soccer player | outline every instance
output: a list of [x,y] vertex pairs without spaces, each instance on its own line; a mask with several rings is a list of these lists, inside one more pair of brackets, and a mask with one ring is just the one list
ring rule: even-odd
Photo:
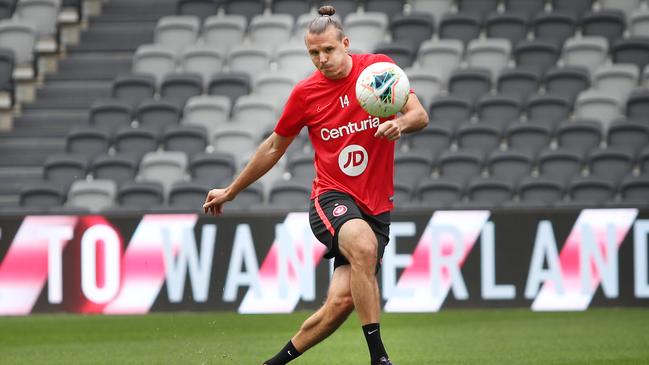
[[264,362],[265,365],[279,365],[288,363],[333,333],[356,308],[369,349],[371,365],[391,365],[380,336],[380,296],[376,277],[389,235],[390,211],[393,207],[393,183],[394,143],[402,134],[420,130],[428,124],[428,115],[412,91],[399,116],[392,120],[369,116],[360,106],[355,97],[355,82],[365,66],[378,62],[393,62],[388,56],[375,54],[351,55],[347,53],[351,41],[345,35],[340,21],[333,17],[335,10],[331,5],[319,8],[319,15],[309,24],[305,38],[306,48],[317,71],[296,85],[272,134],[260,145],[247,165],[232,183],[224,189],[213,189],[208,194],[203,207],[206,213],[219,216],[225,203],[235,198],[238,193],[262,176],[276,164],[300,130],[306,125],[315,151],[316,176],[313,182],[310,209],[310,223],[315,236],[328,247],[324,257],[334,259],[334,271],[324,305],[305,321],[287,345],[272,358]]

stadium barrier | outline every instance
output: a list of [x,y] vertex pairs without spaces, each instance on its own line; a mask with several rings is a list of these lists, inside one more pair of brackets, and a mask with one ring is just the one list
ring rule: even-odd
[[[140,216],[48,216],[0,217],[0,315],[24,315],[40,312],[138,314],[156,311],[201,311],[222,310],[243,313],[284,313],[305,308],[314,309],[323,302],[331,271],[330,263],[321,259],[324,248],[311,234],[307,212],[259,215],[230,215],[215,219],[201,214],[148,214]],[[649,306],[649,210],[627,209],[586,209],[571,211],[441,211],[422,213],[393,213],[390,242],[386,250],[378,280],[382,288],[383,310],[391,312],[434,312],[444,308],[475,307],[526,307],[536,311],[559,310],[577,311],[598,306]]]

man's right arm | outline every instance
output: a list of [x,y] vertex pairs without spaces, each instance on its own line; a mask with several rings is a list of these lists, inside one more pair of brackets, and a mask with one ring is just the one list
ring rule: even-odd
[[241,172],[228,187],[221,189],[216,189],[210,190],[207,196],[203,207],[205,212],[214,215],[218,215],[222,213],[223,204],[234,199],[238,193],[260,178],[272,168],[283,155],[295,136],[289,137],[285,137],[273,132],[258,148],[248,163]]

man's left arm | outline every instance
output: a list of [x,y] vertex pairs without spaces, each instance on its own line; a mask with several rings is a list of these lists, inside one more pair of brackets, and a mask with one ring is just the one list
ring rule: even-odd
[[396,140],[400,138],[403,133],[410,133],[415,132],[424,128],[427,126],[429,118],[425,109],[420,102],[416,94],[410,93],[407,102],[401,110],[401,115],[394,119],[380,124],[375,134],[375,137],[380,138],[386,138],[390,140]]

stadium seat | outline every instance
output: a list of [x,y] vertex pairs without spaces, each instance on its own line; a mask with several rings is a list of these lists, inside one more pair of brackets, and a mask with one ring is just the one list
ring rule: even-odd
[[583,166],[583,155],[579,152],[573,150],[569,148],[559,148],[561,149],[552,150],[546,149],[539,154],[537,165],[539,170],[540,176],[546,178],[564,183],[568,182],[572,177],[581,175]]
[[483,68],[472,68],[470,69],[459,69],[454,71],[451,75],[448,82],[448,89],[451,94],[454,95],[466,97],[473,101],[477,100],[479,97],[490,92],[492,83],[492,76],[490,70]]
[[623,111],[618,98],[613,94],[606,91],[589,89],[579,94],[575,103],[575,116],[578,118],[583,118],[599,120],[602,124],[603,128],[607,129],[612,122],[622,116]]
[[529,95],[534,94],[538,91],[540,84],[539,72],[523,68],[514,68],[512,69],[504,69],[499,76],[497,82],[497,89],[500,94],[520,98],[522,102],[528,99]]
[[473,110],[473,104],[466,98],[448,95],[450,96],[441,96],[434,99],[430,105],[429,110],[429,117],[431,122],[440,123],[451,126],[454,131],[458,124],[470,120]]
[[609,47],[606,38],[598,36],[586,36],[584,37],[567,39],[564,46],[562,57],[564,64],[570,66],[581,66],[587,68],[591,74],[600,66],[604,64],[608,56]]
[[388,17],[384,13],[374,12],[367,12],[363,13],[354,13],[350,14],[345,18],[344,23],[345,34],[351,39],[350,48],[366,52],[370,52],[380,43],[384,40],[387,31],[388,23]]
[[278,47],[275,53],[275,59],[278,65],[278,69],[280,72],[293,74],[296,78],[300,79],[304,78],[316,70],[307,52],[305,52],[305,47],[303,43],[289,42]]
[[633,92],[632,92],[627,101],[626,108],[626,112],[628,120],[638,121],[642,122],[649,123],[649,90],[645,89],[639,89]]
[[645,175],[646,176],[631,176],[624,178],[620,184],[619,190],[621,195],[622,202],[633,205],[641,205],[646,206],[649,202],[649,177]]
[[492,151],[498,149],[501,143],[502,137],[502,133],[501,128],[488,124],[477,124],[465,123],[460,125],[456,132],[456,139],[458,143],[458,147],[468,151],[473,150],[477,151],[483,155],[487,155]]
[[114,144],[115,150],[121,154],[132,156],[138,161],[147,153],[155,151],[158,147],[159,143],[158,138],[158,131],[147,128],[139,128],[123,127],[116,130],[114,137]]
[[471,179],[480,175],[483,167],[483,156],[475,151],[467,151],[460,150],[456,151],[446,151],[441,154],[437,161],[437,168],[440,177],[454,180],[463,186]]
[[576,16],[568,12],[556,10],[552,12],[538,12],[532,21],[532,27],[535,35],[535,39],[551,42],[561,47],[568,38],[572,37],[575,33],[577,25],[577,20]]
[[237,72],[235,73],[221,73],[213,75],[208,86],[208,93],[211,95],[219,95],[229,97],[232,106],[240,96],[250,94],[252,89],[250,76],[246,73],[241,73]]
[[248,36],[253,43],[259,47],[264,47],[273,49],[282,44],[288,42],[292,35],[294,20],[292,16],[288,14],[266,14],[264,15],[257,15],[253,17],[248,27]]
[[221,95],[201,95],[189,99],[184,108],[181,124],[203,126],[207,131],[208,135],[212,135],[218,126],[226,124],[229,120],[230,111],[231,107],[229,98]]
[[485,30],[488,38],[492,38],[507,39],[511,45],[516,45],[522,40],[526,39],[529,26],[527,16],[513,12],[508,12],[506,13],[492,13],[485,19]]
[[459,12],[464,13],[471,14],[479,17],[481,20],[488,14],[496,11],[500,0],[457,0],[457,7]]
[[614,197],[615,191],[613,184],[605,180],[591,177],[585,178],[576,178],[571,181],[568,187],[567,192],[570,199],[570,203],[565,205],[569,206],[592,207],[601,207],[605,205],[605,203],[612,201]]
[[163,45],[143,45],[138,47],[133,58],[133,72],[138,73],[143,73],[152,75],[156,81],[156,85],[160,85],[165,76],[175,71],[176,67],[176,54],[175,50]]
[[34,53],[36,42],[37,31],[35,26],[29,21],[14,19],[0,20],[0,48],[5,48],[13,51],[15,58],[16,65],[18,65],[32,68],[32,63],[34,60],[35,55]]
[[60,9],[60,1],[56,0],[21,0],[16,2],[16,6],[13,15],[14,18],[26,21],[32,23],[36,28],[37,35],[40,39],[45,36],[54,36],[57,34],[58,16]]
[[264,203],[264,188],[262,183],[257,182],[247,187],[238,194],[236,199],[228,203],[224,207],[224,211],[227,212],[229,211],[244,210],[244,211],[257,208]]
[[66,152],[70,154],[78,154],[86,156],[91,159],[98,155],[107,153],[110,142],[110,136],[108,132],[96,128],[81,126],[70,128],[66,138]]
[[162,184],[150,181],[142,182],[125,182],[118,190],[116,199],[119,205],[123,207],[129,207],[141,210],[157,206],[162,205],[164,201],[164,194]]
[[86,173],[88,169],[88,158],[83,155],[71,154],[55,154],[47,157],[43,166],[43,180],[60,188],[67,192],[73,181],[81,179],[85,179]]
[[548,146],[551,140],[551,131],[549,127],[537,124],[523,123],[518,123],[510,125],[506,130],[505,133],[508,149],[530,153],[533,155],[537,155],[542,150]]
[[465,44],[479,37],[481,29],[481,18],[473,14],[461,13],[447,13],[442,18],[439,24],[439,38],[444,39],[453,39],[462,41]]
[[228,129],[217,129],[212,136],[212,145],[217,152],[223,152],[232,153],[237,160],[237,165],[246,160],[249,155],[256,149],[257,145],[255,136],[252,132],[244,130]]
[[201,77],[204,85],[207,85],[212,75],[213,75],[222,71],[225,63],[225,56],[223,52],[207,44],[195,44],[186,46],[182,52],[180,59],[181,68],[184,73],[192,73],[199,74]]
[[304,152],[300,153],[295,153],[289,156],[287,163],[286,170],[290,173],[291,179],[297,179],[302,180],[306,182],[311,182],[315,178],[314,157],[313,152]]
[[235,158],[231,153],[221,152],[215,152],[211,153],[200,153],[193,156],[190,161],[189,166],[189,170],[192,180],[192,181],[201,182],[214,186],[228,182],[234,177],[236,170]]
[[235,45],[230,51],[228,55],[228,64],[231,72],[246,73],[253,79],[258,74],[270,70],[271,55],[268,50],[249,44]]
[[423,13],[411,13],[409,14],[390,14],[390,29],[392,42],[400,44],[405,44],[410,45],[411,49],[418,50],[423,42],[431,39],[435,28],[435,24],[431,14]]
[[140,164],[138,180],[143,181],[151,181],[158,182],[162,184],[166,192],[168,192],[172,184],[177,181],[183,180],[188,163],[187,155],[185,153],[176,151],[159,151],[155,152],[150,152],[144,155]]
[[593,75],[593,85],[595,89],[602,90],[607,92],[614,93],[619,97],[621,101],[626,101],[631,92],[634,90],[638,83],[640,70],[634,64],[612,64],[608,65],[600,66]]
[[545,7],[546,0],[504,0],[504,5],[506,13],[512,13],[521,14],[527,17],[528,19],[533,17],[537,13],[544,11]]
[[385,14],[389,17],[395,16],[403,13],[405,0],[363,0],[364,8],[365,12],[380,12]]
[[199,182],[192,182],[180,181],[182,182],[177,182],[172,185],[169,194],[168,201],[168,205],[175,208],[197,211],[203,211],[203,205],[205,202],[205,198],[210,189],[210,186]]
[[297,81],[295,75],[292,73],[280,71],[274,71],[258,75],[258,76],[254,81],[253,90],[253,94],[262,96],[274,102],[277,108],[282,108],[284,105],[294,86]]
[[573,101],[563,96],[547,94],[543,95],[536,94],[529,97],[525,107],[528,121],[535,124],[547,126],[552,131],[560,121],[568,119],[570,117]]
[[330,5],[335,7],[336,11],[335,15],[340,17],[340,19],[344,22],[349,14],[357,12],[358,7],[357,0],[320,0],[316,2],[316,8],[325,5]]
[[265,9],[265,0],[222,0],[224,10],[226,14],[232,14],[241,15],[245,16],[249,20],[255,16],[263,14]]
[[564,189],[563,184],[554,180],[543,178],[527,178],[522,180],[518,186],[519,205],[525,207],[549,207],[562,200],[564,195]]
[[573,0],[569,1],[557,0],[551,0],[552,8],[556,10],[560,10],[568,12],[578,17],[579,17],[588,11],[592,9],[594,0]]
[[15,7],[16,0],[4,0],[0,1],[0,19],[6,19],[11,18],[12,15]]
[[165,151],[179,151],[185,153],[190,159],[197,154],[205,152],[208,142],[207,132],[205,128],[201,126],[194,126],[184,125],[182,126],[171,126],[165,129],[165,130],[161,137],[162,145]]
[[555,65],[559,57],[560,52],[560,48],[552,42],[537,40],[532,41],[524,40],[516,45],[514,49],[514,58],[516,62],[517,68],[528,69],[542,74]]
[[450,207],[453,204],[462,200],[463,196],[463,185],[455,180],[439,178],[441,179],[424,179],[418,184],[414,192],[414,199],[418,201],[424,206],[438,209]]
[[615,122],[610,125],[607,135],[607,145],[610,147],[627,149],[635,153],[641,151],[644,147],[649,145],[649,124],[626,121]]
[[15,98],[14,95],[14,85],[13,76],[15,65],[15,59],[13,51],[9,49],[0,48],[0,107],[10,107],[14,105]]
[[634,163],[634,153],[625,148],[609,147],[605,149],[594,149],[590,151],[586,162],[588,166],[590,175],[617,184],[622,178],[631,173]]
[[486,162],[486,166],[489,173],[489,176],[504,181],[508,181],[514,184],[516,184],[522,179],[531,175],[533,164],[533,158],[527,153],[513,150],[503,151],[496,150],[489,155]]
[[628,30],[631,36],[646,36],[649,32],[649,9],[638,9],[632,13],[628,19]]
[[133,120],[133,106],[128,102],[115,99],[99,99],[94,102],[91,107],[89,113],[89,119],[90,125],[107,131],[112,134],[117,128],[130,125]]
[[640,70],[643,70],[648,63],[649,65],[649,38],[646,33],[641,36],[619,39],[614,42],[612,48],[613,63],[631,63],[637,65]]
[[510,42],[504,39],[475,39],[477,40],[470,41],[467,47],[466,56],[467,65],[471,68],[477,68],[479,67],[488,69],[493,77],[493,81],[495,81],[501,72],[507,65],[509,61],[511,50],[511,46]]
[[271,12],[274,14],[287,14],[291,15],[296,20],[300,15],[305,14],[310,12],[312,0],[273,0],[271,6]]
[[149,99],[141,102],[136,110],[135,115],[139,126],[149,128],[159,132],[172,125],[178,125],[180,121],[181,110],[177,102],[168,100],[162,100]]
[[61,207],[66,199],[66,195],[62,188],[54,186],[52,184],[45,182],[28,184],[20,188],[19,203],[20,206],[26,208],[32,208],[42,210]]
[[416,56],[415,52],[410,45],[398,42],[393,42],[385,43],[385,42],[377,45],[374,49],[372,53],[384,54],[391,58],[396,64],[402,68],[406,68],[411,66],[414,62]]
[[217,13],[219,6],[220,0],[178,0],[177,6],[176,13],[180,15],[191,16],[195,16],[202,20],[211,15]]
[[584,155],[585,155],[591,150],[600,146],[603,136],[601,123],[595,120],[582,119],[577,121],[564,123],[560,124],[555,132],[558,146],[561,148],[572,149],[578,151]]
[[414,188],[419,181],[430,176],[433,168],[433,158],[426,153],[418,150],[414,150],[410,152],[402,152],[395,154],[394,163],[394,175],[399,177],[399,181],[404,184],[407,184],[410,188]]
[[476,106],[476,110],[478,117],[479,123],[483,123],[495,126],[500,128],[504,128],[512,122],[520,118],[522,107],[519,97],[503,94],[487,94],[478,99]]
[[417,60],[419,67],[428,70],[436,70],[442,78],[445,84],[453,70],[458,69],[464,56],[464,46],[461,41],[450,39],[441,40],[425,41],[421,46],[419,50]]
[[304,185],[304,183],[290,180],[277,180],[272,185],[269,192],[269,198],[268,205],[273,208],[280,209],[296,209],[304,211],[308,210],[311,192],[310,188]]
[[237,99],[232,108],[232,123],[251,123],[262,130],[268,126],[273,125],[277,122],[277,112],[276,103],[263,95],[244,95]]
[[199,17],[190,15],[182,15],[178,16],[166,16],[159,19],[155,27],[154,34],[155,43],[167,46],[175,50],[178,52],[188,45],[195,43],[197,41],[200,29],[200,21]]
[[151,74],[138,74],[119,75],[112,84],[112,96],[117,99],[130,103],[135,106],[139,105],[142,100],[153,98],[156,90],[156,83],[155,79]]
[[640,168],[640,169],[644,175],[649,175],[649,148],[644,148],[641,152],[638,157],[638,164]]
[[425,107],[429,106],[431,102],[445,87],[445,82],[440,74],[437,74],[431,70],[427,70],[420,68],[408,68],[404,70],[410,82],[410,86],[414,90],[422,105]]
[[454,2],[453,0],[410,0],[411,8],[413,12],[427,13],[432,15],[436,24],[441,20],[442,16],[450,11]]
[[428,126],[416,133],[407,135],[407,139],[410,150],[416,151],[420,154],[434,158],[438,156],[442,152],[449,149],[453,140],[453,131],[450,127],[446,127],[433,122],[428,124]]
[[138,166],[138,161],[136,157],[126,154],[120,154],[116,155],[100,155],[90,164],[89,171],[94,179],[113,180],[119,188],[121,186],[126,182],[134,180],[137,174]]
[[602,9],[607,9],[620,10],[624,12],[628,16],[632,15],[635,10],[639,9],[641,4],[644,0],[599,0],[599,3]]
[[392,200],[394,204],[394,209],[406,208],[408,207],[413,198],[413,188],[410,184],[401,182],[401,177],[395,175]]
[[470,203],[482,205],[483,204],[489,207],[499,207],[512,200],[514,193],[514,188],[512,184],[506,181],[490,178],[475,178],[470,181],[466,189],[466,194]]
[[574,66],[567,66],[548,70],[544,76],[543,82],[545,85],[546,92],[549,94],[561,96],[573,101],[575,100],[578,94],[590,87],[591,83],[589,70],[584,67]]
[[117,189],[116,184],[110,180],[94,180],[90,181],[82,180],[76,180],[71,186],[67,196],[66,206],[71,207],[84,208],[92,212],[98,212],[114,205]]
[[188,99],[192,97],[201,95],[203,92],[203,80],[200,74],[190,73],[172,73],[165,76],[160,87],[160,96],[165,100],[175,102],[180,106],[184,106]]
[[581,31],[584,36],[600,36],[606,38],[610,45],[615,40],[623,36],[626,29],[626,16],[621,10],[615,10],[603,9],[595,12],[593,11],[584,14],[581,20]]
[[230,14],[226,15],[210,16],[206,18],[203,25],[202,38],[206,45],[222,52],[227,52],[236,45],[243,43],[248,23],[247,19],[241,15],[234,15]]

